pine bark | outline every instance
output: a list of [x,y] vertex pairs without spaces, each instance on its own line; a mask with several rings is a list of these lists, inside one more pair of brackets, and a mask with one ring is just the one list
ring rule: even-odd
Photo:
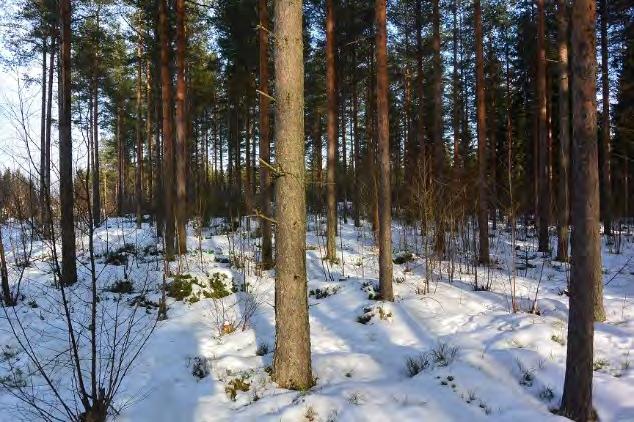
[[170,70],[170,42],[168,36],[167,0],[159,0],[159,24],[161,48],[160,55],[161,68],[162,114],[163,152],[163,172],[162,181],[163,191],[164,221],[165,226],[164,233],[165,251],[166,259],[172,260],[176,252],[175,245],[175,209],[174,199],[175,195],[174,176],[174,154],[173,127],[171,114],[172,94],[172,88]]
[[137,70],[136,93],[136,156],[135,179],[136,223],[137,228],[141,228],[142,221],[143,201],[143,148],[142,125],[141,109],[142,95],[142,39],[140,29],[140,17],[138,21],[139,28],[139,32],[137,44]]
[[358,93],[357,68],[357,59],[356,48],[353,46],[352,58],[353,56],[353,63],[352,76],[353,80],[352,89],[352,108],[353,133],[354,141],[354,185],[353,196],[354,202],[353,215],[355,227],[361,227],[360,216],[361,201],[360,190],[360,168],[361,164],[360,145],[360,136],[358,124]]
[[59,103],[59,159],[61,231],[62,248],[61,285],[68,286],[74,284],[77,280],[75,235],[74,226],[74,213],[72,154],[71,116],[71,0],[60,0],[60,25],[61,33],[60,56],[60,73],[58,94],[60,98]]
[[601,58],[602,103],[603,108],[601,116],[601,140],[600,144],[601,152],[599,156],[600,161],[601,204],[604,227],[604,232],[607,236],[612,234],[612,197],[611,176],[610,153],[610,106],[609,77],[607,19],[608,19],[607,0],[600,0],[600,10]]
[[41,67],[42,71],[41,80],[42,89],[41,94],[41,119],[40,142],[40,156],[39,179],[39,205],[40,209],[39,222],[41,227],[46,226],[46,198],[47,192],[46,188],[47,184],[46,179],[46,116],[47,94],[47,52],[48,48],[46,35],[42,39],[42,62]]
[[[434,158],[434,178],[437,187],[435,197],[436,201],[440,203],[444,203],[443,195],[445,182],[444,181],[444,166],[445,152],[442,134],[443,130],[443,123],[442,94],[443,90],[442,81],[442,73],[440,27],[440,19],[439,0],[432,0],[432,24],[433,30],[432,41],[433,59],[432,57],[433,75],[433,126],[432,131]],[[443,256],[445,249],[445,234],[443,210],[442,206],[436,206],[434,211],[435,217],[435,243],[434,247],[436,252],[439,256]]]
[[569,258],[569,194],[568,190],[569,182],[568,172],[570,164],[569,159],[570,151],[570,121],[569,98],[568,57],[568,23],[569,15],[568,0],[557,0],[558,48],[559,62],[558,66],[559,74],[559,97],[558,101],[559,109],[559,164],[560,168],[559,175],[559,199],[557,207],[558,213],[558,242],[556,259],[563,262],[567,262]]
[[453,60],[452,64],[453,69],[452,74],[452,118],[453,152],[453,165],[458,182],[459,170],[461,166],[461,161],[460,156],[461,152],[460,145],[460,111],[459,106],[460,84],[458,66],[458,28],[457,13],[458,7],[457,0],[454,0],[452,6],[452,54]]
[[[51,178],[51,148],[52,114],[53,92],[54,77],[56,50],[56,36],[52,36],[49,57],[48,78],[46,120],[45,158],[45,194],[47,198],[50,198]],[[49,203],[47,203],[44,209],[46,226],[43,234],[47,237],[51,235],[50,231],[51,220]]]
[[123,216],[124,211],[125,189],[125,148],[121,134],[122,118],[122,109],[121,105],[117,105],[116,110],[115,136],[116,141],[118,158],[117,161],[117,216]]
[[592,406],[594,307],[598,290],[594,287],[602,284],[599,221],[600,208],[597,147],[595,31],[595,0],[575,0],[572,7],[571,25],[572,29],[571,46],[572,68],[572,113],[573,125],[572,148],[572,181],[576,191],[572,196],[571,221],[574,228],[572,236],[572,262],[571,266],[567,352],[564,388],[561,406],[561,414],[575,421],[591,421],[597,418]]
[[379,184],[379,199],[378,203],[379,221],[379,283],[381,300],[394,301],[392,281],[393,277],[391,231],[391,192],[390,159],[389,121],[387,53],[386,4],[386,0],[376,0],[375,6],[376,26],[376,65],[378,137],[378,160],[380,177]]
[[483,47],[481,7],[480,0],[474,0],[474,7],[475,31],[476,55],[476,104],[477,126],[478,148],[478,216],[479,236],[479,263],[485,265],[489,263],[488,213],[488,193],[487,162],[486,112],[484,84]]
[[15,301],[12,295],[9,283],[8,272],[5,253],[2,238],[2,224],[0,224],[0,279],[2,294],[3,305],[8,307],[9,306],[15,306]]
[[279,387],[305,390],[314,385],[311,370],[310,334],[308,313],[306,267],[306,215],[304,161],[304,78],[302,24],[302,0],[276,0],[275,9],[275,59],[276,117],[277,163],[280,173],[276,183],[277,257],[277,270],[275,286],[276,332],[276,343],[273,366],[273,376]]
[[326,259],[333,261],[336,259],[336,238],[337,214],[336,191],[336,164],[337,142],[337,109],[336,86],[335,55],[335,20],[333,0],[327,0],[326,23],[326,76],[328,109],[327,114],[327,173],[326,177],[327,193],[327,222],[326,245]]
[[[270,164],[270,123],[269,119],[270,111],[269,86],[269,59],[268,54],[269,42],[268,38],[269,30],[269,17],[267,0],[258,0],[258,6],[260,23],[259,38],[259,89],[262,93],[259,97],[259,147],[260,161]],[[265,165],[259,164],[260,190],[260,205],[262,213],[267,217],[272,216],[271,199],[271,181],[269,169]],[[273,267],[272,238],[272,230],[270,221],[263,217],[260,222],[262,228],[261,267],[266,270]]]
[[185,115],[186,111],[185,52],[186,45],[185,34],[185,0],[176,0],[176,67],[177,71],[176,86],[176,198],[176,206],[177,254],[185,254],[187,251],[186,239],[187,205],[187,124]]
[[537,71],[536,77],[537,93],[537,107],[538,141],[537,149],[538,155],[537,159],[538,167],[538,190],[539,194],[538,207],[538,250],[545,253],[549,252],[549,239],[548,230],[550,207],[550,202],[548,154],[548,136],[547,115],[546,92],[546,68],[544,22],[544,0],[537,0],[537,59],[536,63]]
[[[92,215],[93,223],[96,227],[101,224],[101,209],[100,176],[99,137],[99,108],[98,104],[99,98],[99,78],[98,74],[99,70],[99,58],[96,48],[93,57],[93,69],[91,77],[91,88],[93,100],[92,106],[93,108],[92,112],[93,146],[92,156],[93,164],[93,170],[91,175],[92,179]],[[96,20],[96,27],[95,38],[98,36],[100,24],[100,9],[98,6]],[[97,44],[97,39],[95,39],[95,45]]]

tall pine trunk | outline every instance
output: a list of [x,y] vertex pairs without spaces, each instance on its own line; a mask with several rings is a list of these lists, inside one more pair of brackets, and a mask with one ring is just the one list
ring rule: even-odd
[[304,164],[304,79],[302,25],[302,0],[276,0],[275,9],[275,59],[276,117],[275,125],[277,145],[277,163],[280,174],[276,181],[277,257],[277,270],[275,286],[276,342],[273,366],[273,376],[278,385],[283,388],[305,390],[313,385],[311,367],[310,334],[308,313],[306,267],[306,212]]
[[164,220],[165,228],[164,233],[165,251],[166,259],[172,260],[176,252],[175,245],[175,238],[174,195],[175,191],[174,180],[174,151],[172,119],[171,109],[172,101],[172,89],[170,69],[170,44],[168,32],[167,0],[159,0],[159,24],[161,48],[160,54],[161,72],[161,86],[162,96],[161,101],[162,107],[163,159],[163,173],[162,180],[163,192]]
[[394,300],[392,283],[393,279],[391,229],[391,192],[390,159],[389,120],[387,54],[386,5],[386,0],[376,0],[375,6],[376,30],[376,74],[378,147],[379,181],[379,198],[378,202],[379,222],[379,281],[380,293],[382,300],[390,301]]
[[[269,59],[268,54],[269,42],[268,38],[269,22],[267,0],[258,0],[258,5],[260,25],[259,36],[259,89],[261,93],[259,97],[259,148],[260,160],[265,163],[270,163],[270,128],[269,115],[270,111],[269,86]],[[259,164],[260,189],[260,205],[262,213],[267,217],[271,217],[272,213],[271,202],[271,180],[269,170],[266,165]],[[260,223],[262,228],[261,267],[266,270],[272,268],[273,264],[272,241],[272,230],[270,221],[266,218],[261,218]]]
[[187,191],[186,187],[187,181],[187,124],[185,115],[186,111],[185,52],[186,41],[185,36],[185,0],[176,0],[176,66],[177,70],[176,91],[176,202],[175,206],[176,210],[177,248],[178,254],[185,254],[187,250],[186,240],[187,236],[186,230],[187,210]]
[[601,152],[599,155],[600,160],[601,206],[603,216],[604,232],[607,236],[612,234],[612,199],[610,155],[610,108],[608,48],[607,19],[608,19],[607,0],[600,0],[600,23],[601,45],[601,70],[602,92],[602,104],[603,108],[601,116],[601,139],[600,144]]
[[[45,159],[44,177],[45,181],[45,197],[50,198],[51,180],[51,152],[52,116],[53,90],[55,68],[56,46],[56,37],[52,35],[51,40],[49,59],[48,76],[46,119]],[[46,223],[44,233],[45,237],[49,237],[51,234],[51,220],[49,203],[47,203],[44,210]]]
[[569,195],[568,188],[569,184],[568,177],[569,168],[570,128],[568,61],[568,23],[569,15],[568,0],[558,0],[557,5],[558,43],[559,67],[559,97],[558,101],[559,109],[559,163],[560,167],[559,176],[559,200],[557,205],[558,215],[558,233],[557,260],[566,262],[569,258]]
[[333,0],[327,0],[326,23],[326,69],[327,99],[328,104],[327,115],[327,178],[326,182],[327,198],[327,220],[326,259],[333,261],[336,259],[336,234],[337,218],[336,185],[337,121],[336,77],[335,68],[335,21]]
[[60,27],[61,33],[60,56],[60,72],[58,93],[59,97],[59,160],[61,229],[62,251],[61,284],[65,286],[74,284],[77,280],[75,235],[74,224],[74,213],[72,155],[71,117],[71,0],[60,0]]
[[42,63],[41,67],[42,71],[41,80],[42,89],[41,100],[41,119],[40,142],[40,157],[39,180],[39,206],[40,208],[39,223],[41,227],[45,227],[46,223],[46,197],[47,193],[46,168],[46,118],[47,96],[47,52],[48,48],[46,35],[42,39]]
[[561,415],[580,422],[596,420],[596,415],[592,406],[594,311],[596,295],[601,293],[595,287],[602,284],[599,221],[599,188],[597,146],[595,31],[595,0],[575,0],[572,7],[572,26],[571,49],[573,82],[572,87],[573,134],[572,139],[572,181],[575,191],[572,196],[571,221],[574,228],[572,236],[572,262],[570,276],[570,287],[567,356],[563,396],[561,406]]
[[537,147],[537,164],[538,192],[539,196],[538,205],[538,250],[545,253],[549,251],[549,239],[548,230],[550,207],[550,203],[548,153],[548,136],[547,115],[546,92],[546,68],[544,22],[544,0],[537,0],[537,59],[536,63],[537,113],[538,138]]
[[489,264],[489,259],[488,216],[488,182],[486,173],[487,165],[486,111],[484,85],[483,47],[482,32],[482,21],[480,0],[474,0],[474,7],[475,31],[476,56],[476,104],[477,126],[478,150],[478,215],[479,237],[479,255],[478,259],[480,264]]
[[136,156],[135,179],[136,223],[137,228],[141,228],[142,221],[143,199],[143,148],[142,125],[141,109],[142,95],[142,38],[140,29],[141,23],[140,14],[138,21],[139,29],[137,47],[137,70],[136,93]]
[[[434,179],[436,183],[436,190],[435,199],[439,205],[444,203],[443,195],[444,187],[444,158],[445,152],[442,134],[443,130],[443,125],[442,94],[443,90],[442,83],[442,70],[441,53],[440,24],[439,0],[432,0],[432,23],[433,29],[432,44],[433,56],[432,60],[433,74],[433,124],[432,133],[434,157]],[[434,206],[435,222],[435,251],[440,256],[444,255],[445,245],[445,235],[443,210],[442,206]]]
[[352,76],[353,80],[352,87],[352,105],[353,109],[352,113],[354,145],[354,183],[353,198],[354,202],[353,215],[355,227],[361,227],[360,216],[361,199],[360,192],[360,168],[361,164],[360,145],[360,137],[358,123],[358,91],[357,68],[357,56],[356,49],[353,45],[352,57],[353,63]]

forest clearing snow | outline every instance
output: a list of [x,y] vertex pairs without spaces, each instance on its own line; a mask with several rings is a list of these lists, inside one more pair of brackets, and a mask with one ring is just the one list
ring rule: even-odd
[[[478,284],[490,283],[489,291],[475,291],[473,268],[467,255],[456,259],[453,281],[448,280],[450,263],[434,261],[427,295],[422,293],[427,264],[415,228],[393,227],[395,251],[407,251],[405,263],[394,265],[396,301],[390,304],[370,299],[377,285],[378,263],[370,228],[341,224],[338,242],[339,263],[323,262],[324,238],[316,234],[313,216],[307,234],[307,264],[313,373],[317,385],[305,392],[278,389],[268,375],[274,348],[274,271],[256,273],[255,261],[259,239],[243,229],[232,233],[219,224],[201,234],[191,227],[186,258],[170,263],[173,271],[180,269],[192,291],[179,300],[168,298],[168,320],[160,321],[124,381],[116,404],[121,421],[206,421],[229,420],[313,421],[464,420],[534,421],[561,419],[550,412],[561,400],[565,366],[568,299],[565,294],[567,266],[537,256],[533,237],[525,237],[514,252],[507,232],[500,226],[491,240],[491,251],[496,263],[490,269],[478,268]],[[630,363],[634,346],[634,249],[631,236],[624,236],[621,254],[612,254],[603,246],[606,322],[595,324],[595,361],[594,384],[595,405],[603,422],[634,420],[634,372]],[[106,310],[129,304],[145,287],[147,303],[157,303],[163,278],[163,262],[158,254],[154,229],[145,223],[139,231],[130,219],[111,219],[96,232],[95,246],[101,307]],[[0,318],[1,376],[6,377],[20,367],[26,375],[33,371],[7,321],[19,317],[36,353],[46,356],[67,346],[50,266],[41,242],[34,242],[31,266],[27,267],[21,284],[22,302]],[[80,283],[72,287],[73,310],[79,320],[88,315],[84,301],[90,281],[87,253],[79,256]],[[28,419],[16,397],[2,389],[0,420]],[[18,227],[7,227],[3,241],[11,263],[23,250]],[[522,312],[510,313],[510,271],[513,253],[518,275],[515,281]],[[139,327],[150,326],[158,311],[151,306],[139,315]],[[108,291],[116,280],[132,280],[133,293]],[[63,370],[56,372],[60,384],[70,388],[72,376]],[[528,313],[537,290],[538,314]],[[11,278],[16,281],[19,269],[11,265]],[[125,262],[111,258],[118,249]],[[77,246],[87,248],[85,236]]]

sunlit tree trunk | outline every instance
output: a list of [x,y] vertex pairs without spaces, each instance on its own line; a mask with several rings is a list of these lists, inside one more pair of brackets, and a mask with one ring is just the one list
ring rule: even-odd
[[611,177],[610,154],[610,107],[608,45],[607,20],[608,20],[607,0],[600,0],[600,23],[601,45],[601,70],[602,92],[601,135],[600,147],[601,149],[600,160],[601,206],[603,216],[604,232],[607,236],[612,234],[612,196]]
[[187,124],[185,115],[186,111],[185,53],[185,0],[176,0],[176,67],[177,71],[176,86],[176,155],[176,216],[177,244],[177,253],[184,255],[187,251],[186,239],[187,205]]
[[550,198],[548,175],[548,137],[547,116],[546,93],[546,67],[544,29],[544,0],[537,0],[537,58],[536,63],[537,73],[536,77],[537,99],[537,118],[538,130],[537,153],[538,202],[538,250],[545,253],[549,251],[549,241],[548,230],[550,207]]
[[571,221],[574,228],[572,236],[572,260],[570,276],[570,289],[566,368],[561,410],[562,415],[576,421],[591,421],[597,418],[592,406],[593,344],[596,296],[603,293],[595,287],[602,284],[599,221],[599,192],[596,106],[595,9],[595,0],[575,0],[572,7],[571,25],[572,29],[571,45],[572,71],[573,82],[572,91],[573,134],[572,139],[572,181],[575,191],[572,196]]
[[357,59],[356,48],[353,46],[352,58],[353,56],[353,63],[352,76],[353,80],[352,89],[352,105],[353,109],[352,114],[353,126],[354,148],[354,188],[353,195],[354,203],[353,207],[354,219],[354,223],[355,227],[361,227],[360,216],[361,199],[360,194],[360,165],[361,160],[360,149],[360,136],[358,124],[358,97],[357,64]]
[[71,117],[71,13],[70,0],[60,0],[60,24],[61,34],[60,57],[60,82],[58,91],[59,99],[59,160],[61,231],[62,249],[61,284],[68,286],[77,282],[75,234],[74,227],[74,213],[72,154]]
[[137,46],[137,70],[136,93],[136,156],[135,179],[136,224],[137,228],[141,228],[142,221],[143,193],[143,149],[142,126],[141,108],[142,96],[142,39],[140,29],[141,23],[139,15],[138,23],[139,31]]
[[[54,77],[56,50],[56,36],[52,36],[50,48],[48,72],[47,104],[46,113],[46,128],[45,151],[45,195],[50,198],[51,192],[51,145],[52,123],[52,114],[53,92]],[[47,203],[44,211],[46,226],[45,225],[44,235],[49,238],[50,234],[50,229],[51,219],[49,207]]]
[[[268,50],[269,18],[267,0],[258,0],[258,6],[260,23],[259,38],[259,89],[261,93],[259,97],[259,153],[261,161],[265,163],[270,163],[270,128],[269,115],[270,111],[269,86],[269,63]],[[271,199],[271,182],[269,170],[266,165],[259,164],[260,188],[260,205],[262,213],[267,217],[272,216]],[[260,221],[262,229],[261,263],[262,269],[270,269],[273,265],[272,242],[272,231],[270,221],[263,217]]]
[[174,199],[174,149],[171,107],[172,101],[172,87],[170,71],[170,42],[168,36],[167,0],[159,0],[159,23],[161,48],[160,57],[161,66],[162,114],[163,152],[163,174],[162,178],[163,192],[164,219],[165,227],[164,233],[165,251],[166,259],[172,260],[176,252],[175,245],[175,225],[174,210],[175,206]]
[[333,0],[327,0],[326,23],[326,78],[328,107],[327,112],[327,136],[328,140],[327,157],[327,178],[326,182],[327,198],[327,218],[326,259],[333,261],[336,259],[336,233],[337,219],[336,184],[337,121],[336,77],[335,68],[335,21]]
[[489,259],[488,216],[488,182],[486,173],[487,165],[486,111],[484,85],[483,49],[482,30],[482,21],[480,0],[474,0],[474,7],[475,31],[476,56],[476,105],[477,125],[478,147],[478,215],[479,237],[479,255],[478,259],[480,264],[489,264]]
[[556,260],[561,261],[569,261],[569,195],[568,188],[569,182],[568,177],[569,165],[570,133],[569,87],[568,68],[568,23],[569,15],[568,0],[557,0],[558,47],[559,63],[558,67],[559,73],[559,97],[558,101],[559,109],[559,200],[557,205],[558,215],[558,243]]
[[386,4],[386,0],[376,0],[375,6],[376,26],[376,77],[378,132],[379,196],[378,206],[379,216],[379,278],[380,292],[382,300],[390,301],[394,300],[392,284],[393,280],[391,229],[391,194],[390,161],[389,121],[387,53]]
[[276,181],[277,259],[277,270],[275,286],[276,342],[273,366],[273,378],[281,388],[304,390],[314,385],[311,369],[310,334],[308,314],[306,268],[306,211],[304,167],[304,79],[302,25],[302,0],[275,0],[275,60],[276,116],[275,120],[277,161],[280,174]]
[[41,98],[41,119],[40,142],[40,156],[39,179],[39,208],[40,206],[39,223],[42,228],[46,225],[46,197],[47,193],[46,168],[46,112],[47,90],[47,52],[48,48],[46,35],[42,39],[42,62],[41,67],[42,71],[41,80],[42,89]]

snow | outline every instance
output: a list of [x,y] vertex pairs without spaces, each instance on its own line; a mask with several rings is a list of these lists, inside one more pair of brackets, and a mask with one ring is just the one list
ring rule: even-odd
[[[368,226],[341,225],[338,240],[339,264],[323,261],[325,245],[322,224],[311,215],[307,237],[308,291],[320,290],[309,297],[312,364],[316,385],[308,391],[297,392],[278,388],[267,375],[274,349],[274,271],[258,272],[255,265],[260,240],[242,229],[228,233],[219,220],[200,234],[192,224],[188,238],[189,254],[171,264],[171,269],[196,278],[192,300],[178,301],[168,297],[168,319],[159,322],[123,383],[116,404],[119,421],[217,421],[226,420],[317,421],[456,420],[508,421],[563,420],[550,412],[561,400],[565,366],[568,300],[565,294],[567,266],[543,259],[535,252],[537,240],[529,235],[516,242],[521,250],[513,252],[508,231],[500,223],[490,242],[495,266],[478,269],[478,284],[491,283],[491,291],[474,291],[474,272],[467,255],[457,259],[453,281],[449,281],[449,261],[433,262],[429,294],[422,294],[427,264],[417,229],[395,224],[393,232],[395,252],[411,251],[413,260],[394,267],[396,301],[390,304],[368,299],[378,275],[378,255]],[[634,370],[629,366],[634,345],[634,258],[632,237],[625,234],[620,255],[603,246],[606,322],[595,324],[595,361],[594,384],[595,406],[603,421],[634,420]],[[126,304],[146,286],[148,300],[159,301],[164,262],[151,251],[160,245],[147,222],[138,231],[132,219],[109,219],[94,236],[102,310],[130,315],[135,308]],[[0,345],[4,351],[0,359],[0,377],[19,367],[29,374],[28,358],[15,339],[7,320],[19,317],[37,355],[50,356],[68,345],[59,307],[59,290],[54,288],[48,246],[35,240],[31,265],[26,268],[20,291],[25,295],[15,310],[0,314]],[[70,289],[74,320],[87,317],[90,279],[88,256],[84,253],[77,258],[81,281]],[[14,282],[20,271],[13,263],[21,250],[19,225],[11,221],[2,231]],[[7,389],[0,391],[0,406],[10,412],[0,412],[0,420],[28,419],[23,406]],[[529,256],[530,268],[517,270],[516,286],[522,312],[510,313],[510,272],[512,256],[519,267]],[[220,299],[206,298],[205,282],[217,273],[227,287],[238,291]],[[128,255],[128,265],[105,265],[103,254],[131,243],[137,253]],[[155,323],[157,310],[140,310],[134,318],[139,334]],[[104,289],[127,276],[135,285],[135,294],[110,293]],[[70,398],[71,376],[68,368],[57,368],[55,374],[65,398]],[[405,366],[408,359],[423,362],[424,369],[412,377]],[[538,287],[537,302],[538,314],[528,313]],[[86,237],[78,239],[79,250],[87,249]],[[204,378],[191,375],[194,368],[201,370]],[[243,314],[256,310],[245,323]]]

